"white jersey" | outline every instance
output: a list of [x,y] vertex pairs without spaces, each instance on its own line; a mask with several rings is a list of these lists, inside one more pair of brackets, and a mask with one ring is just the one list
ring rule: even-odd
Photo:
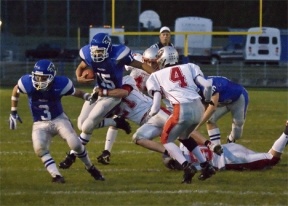
[[200,75],[204,76],[198,65],[192,64],[193,63],[184,64],[168,67],[161,70],[155,72],[151,74],[146,83],[147,90],[149,95],[153,96],[153,91],[158,91],[162,92],[166,99],[170,101],[172,105],[173,104],[188,103],[196,99],[201,99],[197,91],[199,90],[195,82],[195,78]]
[[146,84],[146,82],[148,78],[151,75],[149,74],[145,71],[141,69],[136,68],[132,67],[134,68],[131,71],[130,76],[133,77],[136,82],[136,85],[140,91],[145,92],[147,91]]
[[123,98],[119,107],[120,111],[118,114],[134,122],[139,125],[143,119],[144,115],[149,111],[152,105],[152,99],[141,92],[138,89],[135,80],[130,76],[128,75],[123,77],[123,81],[122,84],[125,85],[125,84],[129,85],[133,87],[133,89],[127,97]]
[[[231,170],[245,170],[262,169],[266,167],[275,165],[279,159],[273,158],[272,154],[268,153],[258,153],[251,150],[239,144],[234,143],[222,144],[223,150],[223,154],[220,156],[216,154],[209,150],[206,146],[202,145],[199,146],[201,151],[204,155],[208,161],[210,161],[212,165],[216,168],[220,170],[226,169]],[[191,153],[181,144],[180,148],[188,161],[193,163],[197,166],[199,164],[196,157]]]

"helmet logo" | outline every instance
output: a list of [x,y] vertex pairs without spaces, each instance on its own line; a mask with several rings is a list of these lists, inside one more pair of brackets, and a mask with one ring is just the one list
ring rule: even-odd
[[54,65],[55,64],[50,63],[50,64],[47,69],[47,71],[52,72],[54,72],[56,69]]
[[102,43],[107,44],[109,45],[111,41],[111,38],[107,35],[103,38]]

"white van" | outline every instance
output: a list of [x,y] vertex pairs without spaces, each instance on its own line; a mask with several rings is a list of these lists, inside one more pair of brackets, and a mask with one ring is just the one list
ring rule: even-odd
[[[281,47],[280,30],[276,28],[266,27],[262,27],[262,33],[260,34],[248,34],[247,37],[245,47],[245,55],[244,59],[245,63],[270,63],[279,64],[281,52]],[[260,31],[260,27],[255,27],[248,29],[248,32],[256,32]]]
[[[208,34],[204,35],[188,35],[188,57],[190,57],[190,62],[210,62],[210,58],[212,45],[212,36],[211,34]],[[209,19],[201,17],[194,17],[190,16],[192,17],[185,17],[177,18],[175,21],[175,32],[211,32],[212,30],[213,23],[211,19]],[[178,52],[179,52],[180,58],[184,55],[184,35],[175,35],[174,41],[174,45]]]

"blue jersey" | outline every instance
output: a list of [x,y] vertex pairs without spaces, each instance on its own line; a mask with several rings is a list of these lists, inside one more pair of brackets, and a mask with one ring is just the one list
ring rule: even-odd
[[[209,76],[205,78],[208,79],[212,79],[213,83],[212,84],[213,96],[215,93],[219,93],[219,98],[218,103],[219,101],[219,106],[224,105],[226,105],[235,102],[239,98],[241,94],[244,94],[245,100],[246,98],[248,102],[248,94],[244,87],[243,86],[232,81],[225,77],[219,76]],[[203,88],[200,88],[201,91],[203,91]]]
[[134,60],[130,49],[124,45],[114,45],[112,46],[112,50],[109,54],[109,57],[107,58],[102,62],[94,62],[91,57],[90,50],[90,46],[89,44],[83,47],[82,47],[80,51],[80,55],[83,61],[90,67],[91,67],[96,75],[97,85],[98,86],[103,89],[110,89],[121,88],[122,86],[122,82],[123,72],[125,68],[124,65],[130,65],[130,63]]
[[67,95],[72,95],[75,91],[72,81],[66,77],[62,76],[55,76],[53,81],[49,87],[48,91],[43,91],[37,90],[33,87],[32,80],[32,75],[23,75],[18,81],[18,88],[21,93],[27,94],[29,102],[30,109],[33,117],[34,122],[41,121],[47,121],[52,120],[59,116],[59,115],[63,113],[63,109],[62,107],[61,100],[62,96]]

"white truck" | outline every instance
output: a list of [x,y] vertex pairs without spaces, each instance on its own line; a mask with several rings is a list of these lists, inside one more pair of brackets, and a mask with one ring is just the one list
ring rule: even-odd
[[248,34],[247,36],[245,48],[245,55],[244,60],[246,64],[261,63],[275,64],[279,64],[281,53],[281,45],[280,30],[276,28],[268,27],[254,27],[249,29],[248,28],[248,32],[262,32],[259,34]]
[[[89,41],[90,43],[92,39],[95,34],[100,33],[107,33],[111,36],[112,44],[118,45],[116,44],[125,44],[125,41],[124,34],[112,34],[112,28],[110,26],[96,27],[92,27],[92,25],[89,29]],[[125,31],[124,28],[115,28],[114,31],[117,32],[123,32]]]
[[[179,53],[180,58],[180,62],[182,57],[188,57],[190,62],[201,62],[206,63],[210,62],[212,45],[212,34],[194,34],[188,35],[188,52],[187,56],[185,56],[184,51],[184,46],[185,44],[184,39],[184,35],[177,35],[176,33],[174,40],[174,45]],[[211,19],[200,17],[182,17],[176,19],[175,24],[175,32],[212,32],[212,26],[213,24]]]

